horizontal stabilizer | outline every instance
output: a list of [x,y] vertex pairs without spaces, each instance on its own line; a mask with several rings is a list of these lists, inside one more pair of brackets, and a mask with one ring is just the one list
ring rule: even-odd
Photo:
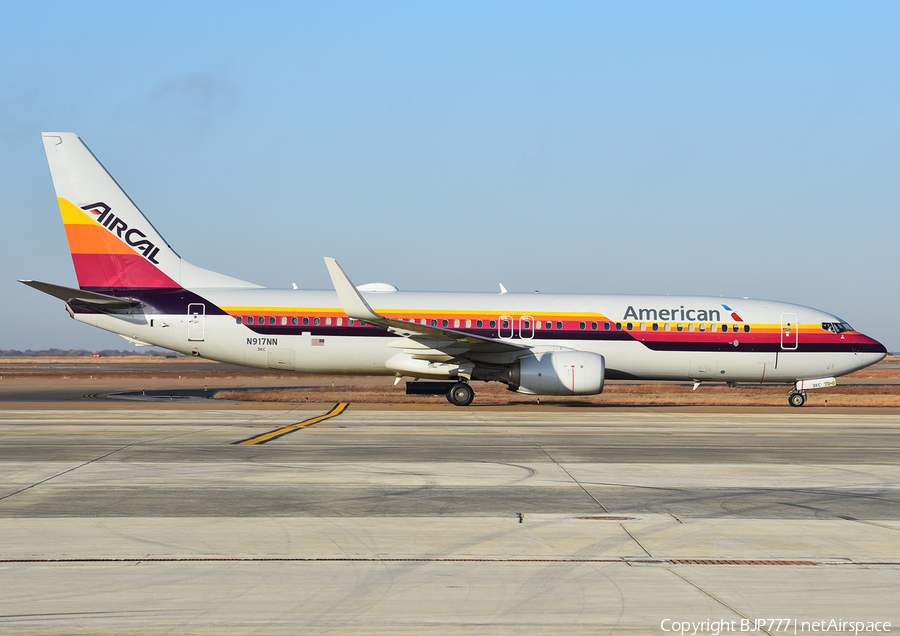
[[74,302],[80,305],[108,310],[115,309],[122,309],[141,305],[139,301],[128,298],[119,298],[103,294],[31,280],[20,280],[20,282],[47,294],[60,299],[68,303]]

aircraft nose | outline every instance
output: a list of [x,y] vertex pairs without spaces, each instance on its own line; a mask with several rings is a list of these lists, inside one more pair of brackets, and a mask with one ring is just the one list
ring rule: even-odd
[[884,359],[888,354],[886,347],[875,339],[865,336],[861,345],[863,345],[861,350],[862,354],[868,365],[874,364]]

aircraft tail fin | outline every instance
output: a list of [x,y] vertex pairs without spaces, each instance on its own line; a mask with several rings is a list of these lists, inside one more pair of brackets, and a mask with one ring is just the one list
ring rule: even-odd
[[44,132],[42,137],[70,248],[79,286],[91,290],[134,289],[178,289],[184,287],[256,287],[251,284],[190,265],[173,250],[77,135],[73,133]]

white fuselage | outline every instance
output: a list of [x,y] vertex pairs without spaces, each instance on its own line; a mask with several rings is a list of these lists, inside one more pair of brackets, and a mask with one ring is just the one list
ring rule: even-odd
[[[858,332],[833,333],[822,328],[823,323],[841,323],[837,317],[812,308],[770,301],[695,297],[592,295],[397,292],[364,294],[368,302],[379,314],[404,320],[435,321],[439,325],[520,344],[534,350],[574,349],[604,355],[608,379],[697,380],[736,382],[784,382],[843,375],[873,364],[885,356],[882,346]],[[254,367],[322,374],[397,375],[438,378],[454,377],[454,364],[419,363],[408,368],[396,360],[415,351],[416,343],[370,326],[350,325],[334,291],[214,288],[191,290],[201,299],[180,312],[156,313],[149,307],[133,313],[75,313],[76,319],[137,341],[219,361]],[[255,324],[244,324],[249,316]]]

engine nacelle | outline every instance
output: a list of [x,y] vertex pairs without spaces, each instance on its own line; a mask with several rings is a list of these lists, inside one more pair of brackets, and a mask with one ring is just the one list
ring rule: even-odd
[[601,354],[579,351],[554,351],[556,352],[537,353],[517,359],[510,369],[509,387],[521,393],[540,395],[589,395],[602,393],[605,377],[605,359]]

